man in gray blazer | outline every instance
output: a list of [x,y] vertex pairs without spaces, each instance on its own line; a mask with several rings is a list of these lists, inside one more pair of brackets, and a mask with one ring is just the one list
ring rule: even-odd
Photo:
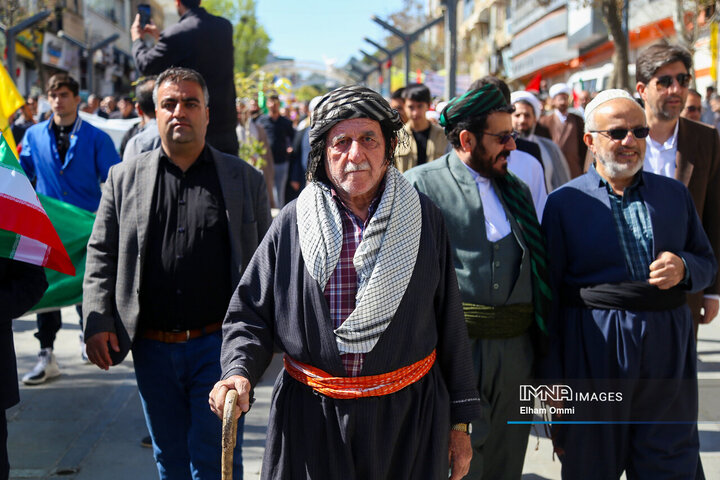
[[[85,336],[89,359],[104,370],[121,361],[131,347],[136,376],[160,478],[220,478],[221,426],[207,406],[207,394],[220,374],[221,325],[231,294],[271,221],[266,188],[261,173],[238,158],[221,153],[205,143],[208,120],[208,94],[203,78],[192,69],[170,68],[159,76],[153,93],[162,147],[119,164],[110,171],[89,243],[84,286]],[[242,476],[239,428],[236,473]]]

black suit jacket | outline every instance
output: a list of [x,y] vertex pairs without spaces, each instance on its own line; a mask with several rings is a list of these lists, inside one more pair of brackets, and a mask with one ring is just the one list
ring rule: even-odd
[[[143,288],[152,288],[141,284],[152,204],[162,149],[158,148],[113,166],[103,187],[103,193],[88,246],[83,291],[83,314],[85,318],[85,339],[99,332],[112,332],[119,335],[120,353],[111,352],[114,364],[119,363],[127,353],[136,332],[140,313],[140,297]],[[266,186],[261,172],[239,158],[224,154],[211,148],[214,162],[223,195],[231,252],[231,272],[233,286],[237,285],[254,252],[270,225],[271,219]]]
[[[133,43],[132,50],[137,68],[144,75],[157,75],[172,66],[191,68],[200,73],[206,82],[210,99],[210,119],[207,132],[208,142],[215,145],[212,140],[214,136],[230,134],[236,139],[235,128],[237,122],[235,104],[233,30],[232,24],[224,18],[212,15],[200,6],[189,10],[183,15],[178,23],[167,28],[161,34],[157,44],[149,49],[141,39]],[[230,153],[237,155],[237,139],[235,151]]]
[[25,263],[0,257],[0,408],[7,409],[19,402],[18,381],[12,329],[12,320],[22,315],[36,304],[41,298],[48,286],[43,268]]

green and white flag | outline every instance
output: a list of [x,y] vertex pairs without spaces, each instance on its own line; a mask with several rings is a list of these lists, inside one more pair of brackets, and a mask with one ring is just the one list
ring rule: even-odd
[[4,138],[0,135],[0,256],[45,267],[49,288],[34,310],[58,308],[80,302],[82,297],[82,284],[87,244],[95,216],[90,212],[52,198],[37,195],[14,154]]

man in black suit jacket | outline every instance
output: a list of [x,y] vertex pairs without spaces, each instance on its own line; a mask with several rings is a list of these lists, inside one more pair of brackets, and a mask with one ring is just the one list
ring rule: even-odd
[[[173,66],[190,68],[200,73],[205,80],[209,93],[210,122],[207,131],[206,141],[219,150],[237,156],[239,147],[235,130],[237,121],[235,107],[233,29],[232,24],[224,18],[212,15],[199,6],[201,0],[175,0],[178,13],[181,17],[179,22],[160,33],[155,25],[150,23],[142,27],[140,23],[140,16],[137,15],[131,28],[132,50],[136,66],[143,75],[156,75]],[[150,49],[142,40],[144,33],[154,37],[157,43]]]
[[[219,478],[221,461],[221,425],[208,409],[205,397],[221,374],[219,359],[222,340],[220,330],[232,292],[271,222],[266,186],[261,173],[239,158],[221,153],[206,144],[205,133],[208,120],[207,91],[201,76],[189,69],[171,68],[159,76],[155,86],[156,118],[162,146],[115,165],[108,176],[89,242],[83,289],[83,310],[88,358],[103,370],[120,362],[131,344],[135,372],[160,478]],[[235,455],[235,479],[241,477],[242,424],[240,420]]]
[[6,445],[7,437],[7,427],[5,410],[17,404],[19,400],[18,380],[12,328],[12,320],[24,313],[39,301],[48,286],[43,268],[5,258],[0,258],[0,325],[0,440],[3,444],[0,448],[0,479],[4,480],[9,477],[9,464]]

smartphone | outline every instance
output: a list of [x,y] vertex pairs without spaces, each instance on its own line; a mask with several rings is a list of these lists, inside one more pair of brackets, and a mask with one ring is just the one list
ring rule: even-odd
[[140,25],[143,29],[147,24],[151,23],[151,6],[148,4],[138,4],[137,9],[138,13],[140,16]]

